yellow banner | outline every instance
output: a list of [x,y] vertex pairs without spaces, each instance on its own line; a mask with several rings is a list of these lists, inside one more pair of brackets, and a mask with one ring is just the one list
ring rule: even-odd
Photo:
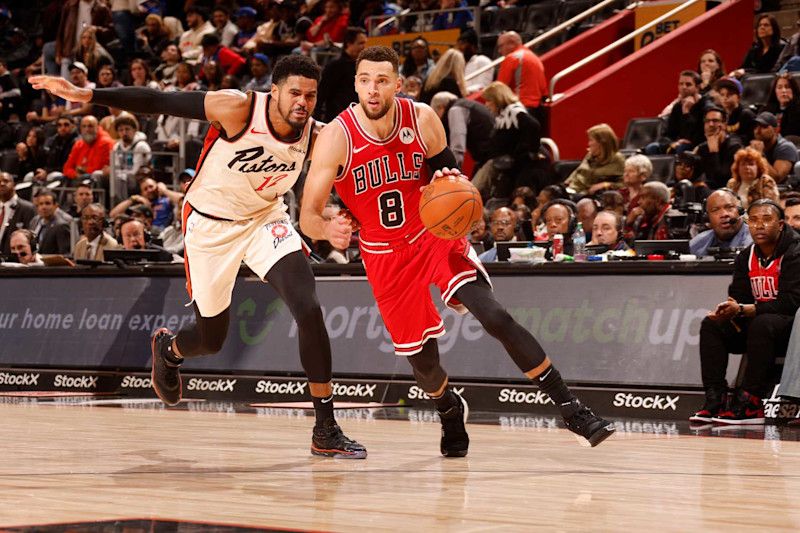
[[461,32],[459,29],[452,29],[415,33],[409,33],[370,37],[368,39],[367,46],[382,45],[394,48],[400,57],[402,63],[404,57],[409,50],[413,41],[421,36],[427,40],[432,54],[436,50],[440,56],[455,45]]
[[[649,28],[635,39],[635,49],[637,50],[694,19],[706,12],[706,2],[699,2],[690,6],[671,17]],[[636,8],[635,17],[635,28],[637,29],[674,9],[684,2],[679,1],[669,2],[647,3]]]

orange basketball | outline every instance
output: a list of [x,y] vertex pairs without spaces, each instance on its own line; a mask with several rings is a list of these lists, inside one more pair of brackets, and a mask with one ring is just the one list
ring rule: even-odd
[[478,191],[468,180],[453,176],[449,176],[431,182],[423,191],[420,199],[419,210],[420,218],[427,229],[439,238],[450,240],[459,239],[468,234],[473,226],[482,216],[483,205],[481,197]]

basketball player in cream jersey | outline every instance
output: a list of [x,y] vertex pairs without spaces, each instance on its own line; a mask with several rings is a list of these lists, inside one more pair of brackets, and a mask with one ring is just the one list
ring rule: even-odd
[[[181,329],[176,336],[164,328],[156,332],[152,341],[153,363],[152,378],[157,395],[168,405],[175,405],[181,400],[182,390],[179,368],[184,358],[217,353],[223,345],[230,322],[231,294],[242,260],[260,277],[271,284],[286,304],[297,322],[301,363],[307,375],[316,413],[311,449],[314,455],[345,458],[366,458],[366,448],[345,436],[333,417],[331,349],[315,288],[315,281],[302,248],[302,241],[290,222],[281,196],[294,185],[306,160],[311,156],[318,126],[310,118],[316,102],[320,68],[306,56],[291,55],[275,63],[271,93],[229,91],[164,93],[146,88],[132,87],[93,90],[78,88],[61,78],[38,76],[29,78],[33,86],[72,101],[106,105],[137,113],[164,114],[213,122],[197,167],[196,175],[188,187],[183,210],[187,288],[195,310],[196,324]],[[339,217],[329,228],[341,233],[350,223]]]
[[363,50],[356,61],[355,89],[360,101],[342,113],[320,133],[305,186],[300,221],[305,235],[319,239],[333,237],[332,244],[339,247],[349,238],[348,229],[321,216],[333,186],[361,226],[360,245],[367,275],[383,319],[392,338],[396,354],[408,358],[418,384],[435,402],[442,423],[441,454],[450,457],[467,456],[469,441],[464,424],[468,415],[467,403],[448,386],[448,375],[440,365],[437,338],[444,334],[444,325],[431,299],[430,284],[438,286],[443,302],[460,313],[471,312],[491,335],[499,340],[517,366],[556,402],[568,428],[586,445],[595,446],[613,434],[614,426],[593,413],[572,394],[536,339],[510,316],[494,296],[487,274],[466,239],[443,240],[424,230],[418,212],[420,188],[430,181],[422,160],[434,179],[448,174],[459,175],[454,155],[447,146],[445,131],[437,115],[429,106],[396,97],[402,87],[398,74],[398,58],[393,49],[377,45]]

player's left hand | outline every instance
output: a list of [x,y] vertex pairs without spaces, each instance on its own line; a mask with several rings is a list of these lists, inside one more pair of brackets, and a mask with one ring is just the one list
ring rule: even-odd
[[355,218],[349,210],[345,209],[341,209],[336,215],[346,219],[349,223],[353,232],[360,230],[361,228],[360,222]]
[[348,248],[350,244],[350,240],[352,233],[352,228],[350,222],[344,217],[337,215],[332,218],[325,224],[324,233],[325,240],[329,241],[332,246],[337,249],[344,250]]

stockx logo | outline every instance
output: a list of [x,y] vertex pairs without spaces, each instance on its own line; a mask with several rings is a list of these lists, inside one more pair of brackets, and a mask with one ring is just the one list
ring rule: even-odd
[[613,405],[616,407],[625,407],[639,409],[644,409],[665,410],[672,409],[673,411],[677,410],[677,406],[680,396],[663,396],[659,395],[651,396],[641,396],[628,393],[624,393],[620,392],[615,395]]

